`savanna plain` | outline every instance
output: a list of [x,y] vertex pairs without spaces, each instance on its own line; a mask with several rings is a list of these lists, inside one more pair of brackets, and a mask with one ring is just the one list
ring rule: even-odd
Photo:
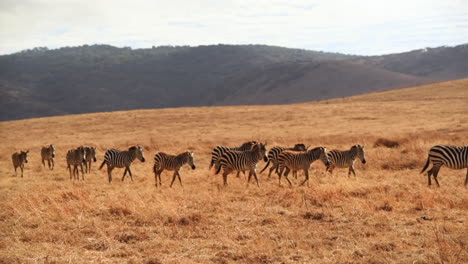
[[[0,122],[0,263],[468,263],[468,189],[463,186],[466,170],[451,170],[443,166],[439,174],[440,187],[428,186],[426,174],[420,174],[431,146],[438,144],[468,145],[468,79],[311,103],[287,105],[180,108],[75,115]],[[297,186],[304,176],[301,171],[290,188],[283,179],[281,187],[275,174],[269,180],[265,172],[259,176],[260,186],[247,182],[245,176],[229,175],[227,187],[222,185],[222,177],[208,170],[211,150],[215,145],[236,146],[248,140],[267,142],[267,146],[291,146],[296,143],[345,150],[356,144],[365,145],[367,164],[356,163],[357,176],[348,177],[347,169],[335,169],[331,175],[318,160],[310,168],[311,179],[308,186]],[[181,169],[183,187],[177,182],[169,189],[172,172],[163,171],[163,186],[155,188],[152,170],[154,154],[159,151],[176,154],[188,150],[194,151],[197,169],[193,170],[186,166]],[[134,182],[127,178],[122,182],[123,169],[113,170],[114,181],[109,185],[106,169],[98,170],[106,150],[110,148],[126,149],[137,144],[144,146],[146,162],[135,161],[132,166]],[[98,159],[83,181],[71,181],[66,167],[65,152],[82,144],[97,146]],[[30,151],[23,178],[14,175],[10,154],[21,149]],[[39,148],[52,143],[56,145],[56,165],[54,171],[42,167]],[[258,163],[259,171],[266,163],[262,161]]]

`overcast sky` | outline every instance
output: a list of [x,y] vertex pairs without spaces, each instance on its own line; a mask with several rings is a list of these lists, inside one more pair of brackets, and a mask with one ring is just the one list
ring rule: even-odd
[[310,1],[278,0],[201,0],[197,1],[185,0],[155,0],[151,1],[137,0],[127,1],[117,0],[0,0],[0,54],[8,54],[35,47],[55,48],[88,44],[108,44],[120,47],[148,48],[152,46],[172,45],[249,44],[262,44],[363,55],[374,55],[400,52],[427,47],[452,46],[468,42],[468,0],[314,0]]

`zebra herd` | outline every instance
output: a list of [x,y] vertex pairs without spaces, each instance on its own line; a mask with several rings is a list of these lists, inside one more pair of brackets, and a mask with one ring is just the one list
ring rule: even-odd
[[[259,183],[256,170],[258,162],[263,159],[268,164],[259,172],[261,173],[272,164],[268,174],[269,179],[273,171],[277,172],[279,185],[281,185],[281,177],[285,178],[291,187],[292,184],[288,177],[290,171],[297,179],[297,171],[304,170],[305,179],[300,185],[308,183],[309,177],[308,171],[313,161],[320,160],[326,167],[326,171],[332,173],[334,168],[348,168],[348,177],[352,172],[355,177],[354,164],[357,158],[364,164],[366,163],[364,146],[358,144],[345,151],[334,150],[328,151],[326,147],[318,147],[311,149],[303,144],[296,144],[292,147],[283,147],[275,146],[267,153],[266,144],[254,141],[249,141],[237,147],[216,146],[211,153],[210,170],[214,167],[216,175],[222,171],[223,184],[227,186],[227,176],[236,170],[238,178],[240,173],[248,171],[248,184],[253,176],[258,187]],[[468,146],[435,145],[430,149],[426,163],[421,172],[422,174],[432,162],[433,166],[427,173],[428,177],[428,185],[431,185],[431,175],[439,187],[437,176],[442,165],[452,169],[462,169],[468,167]],[[177,177],[181,186],[182,181],[179,171],[183,165],[188,164],[192,169],[196,168],[194,160],[194,152],[187,151],[177,155],[173,155],[162,152],[155,153],[154,159],[153,172],[155,176],[155,187],[161,186],[161,173],[165,170],[174,171],[170,186],[171,188]],[[128,173],[133,182],[133,178],[130,166],[135,159],[145,162],[143,146],[132,146],[128,150],[122,151],[115,149],[110,149],[105,152],[104,159],[99,169],[107,164],[108,182],[112,183],[112,169],[117,168],[125,168],[122,181]],[[68,150],[66,155],[67,167],[71,179],[79,180],[79,169],[80,169],[83,181],[85,172],[90,174],[92,161],[97,162],[95,147],[81,146],[75,149]],[[21,177],[23,177],[24,164],[28,162],[29,150],[13,153],[12,158],[14,170],[17,177],[17,168],[21,168]],[[55,146],[50,145],[41,148],[41,158],[44,168],[46,160],[50,170],[54,170]],[[468,185],[468,168],[464,184]]]

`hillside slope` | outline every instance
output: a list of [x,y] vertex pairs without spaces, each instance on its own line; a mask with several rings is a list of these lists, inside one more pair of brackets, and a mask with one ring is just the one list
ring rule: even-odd
[[468,53],[465,45],[374,57],[366,57],[257,45],[225,45],[190,47],[162,47],[134,50],[103,45],[95,45],[51,50],[40,48],[0,57],[0,120],[9,120],[45,116],[120,110],[194,106],[249,104],[280,104],[332,98],[403,87],[440,80],[468,77]]

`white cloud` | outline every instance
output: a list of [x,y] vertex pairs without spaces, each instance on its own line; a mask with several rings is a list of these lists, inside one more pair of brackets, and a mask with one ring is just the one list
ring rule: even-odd
[[403,51],[427,46],[460,44],[468,41],[468,34],[466,26],[468,22],[468,5],[466,1],[442,0],[349,1],[345,0],[313,1],[266,0],[248,1],[243,0],[223,1],[204,0],[196,1],[148,1],[138,0],[130,1],[116,0],[87,1],[73,0],[1,0],[0,5],[0,54],[5,54],[39,46],[57,47],[99,43],[139,48],[157,45],[243,44],[252,43],[360,54],[377,54]]

